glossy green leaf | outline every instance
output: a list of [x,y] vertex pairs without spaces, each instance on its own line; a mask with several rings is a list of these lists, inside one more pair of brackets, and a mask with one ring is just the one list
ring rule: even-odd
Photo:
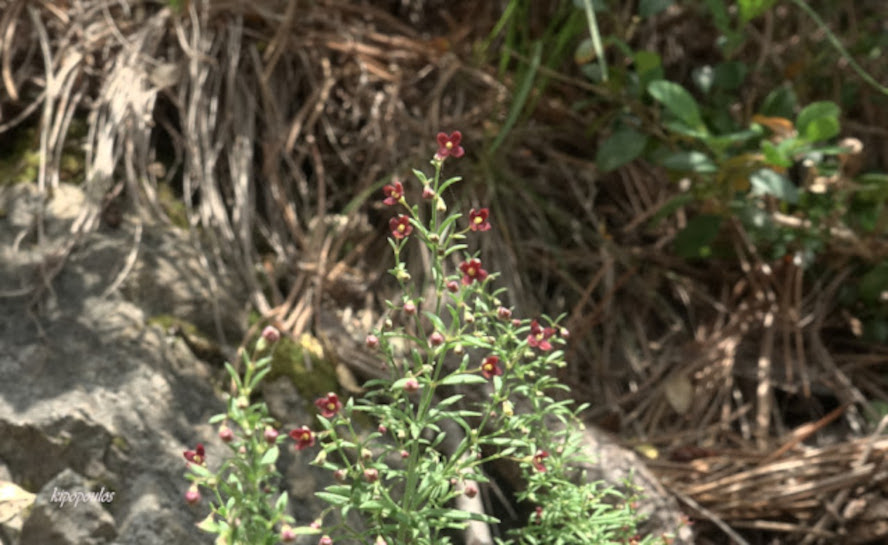
[[639,15],[644,18],[650,17],[659,13],[665,10],[673,4],[675,0],[641,0],[639,4]]
[[760,195],[765,194],[772,195],[784,201],[795,205],[799,199],[799,190],[788,178],[770,169],[761,169],[749,175],[753,194]]
[[698,104],[691,94],[680,85],[667,80],[655,80],[648,85],[648,92],[679,120],[692,129],[706,131],[703,123]]
[[632,161],[642,153],[647,143],[647,136],[629,127],[624,127],[617,130],[600,145],[596,154],[596,163],[600,171],[608,172]]
[[803,109],[799,114],[796,121],[796,126],[800,136],[809,142],[813,142],[826,140],[835,136],[839,133],[839,119],[840,109],[835,103],[827,101],[821,101],[810,104]]
[[708,257],[711,253],[711,245],[717,236],[723,222],[723,217],[714,215],[699,215],[689,220],[685,228],[676,235],[674,242],[675,253],[679,256],[685,258],[693,258]]
[[671,170],[701,173],[713,173],[717,171],[717,167],[713,161],[704,153],[696,151],[691,151],[687,152],[678,152],[665,157],[661,161],[661,165],[666,168]]

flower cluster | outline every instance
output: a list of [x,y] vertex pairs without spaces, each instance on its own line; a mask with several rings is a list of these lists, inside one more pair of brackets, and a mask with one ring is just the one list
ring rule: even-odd
[[[292,543],[304,535],[317,535],[318,545],[332,545],[334,540],[385,545],[440,542],[447,533],[466,526],[469,517],[455,508],[453,499],[478,497],[484,485],[480,463],[498,459],[518,460],[525,486],[515,500],[540,505],[521,530],[511,532],[515,540],[499,540],[504,544],[560,542],[581,544],[610,542],[635,529],[630,513],[598,518],[589,515],[601,509],[595,487],[571,485],[571,460],[578,461],[577,436],[570,428],[550,429],[540,422],[578,422],[576,413],[563,402],[556,402],[545,392],[559,386],[550,368],[564,365],[562,352],[555,349],[569,338],[566,329],[556,330],[559,319],[521,319],[499,299],[504,290],[492,289],[498,273],[487,271],[478,253],[469,253],[469,244],[492,229],[490,208],[472,208],[466,216],[449,211],[442,195],[461,178],[441,179],[444,162],[465,156],[461,132],[437,134],[437,150],[432,160],[434,177],[414,169],[422,191],[422,201],[412,203],[404,179],[395,179],[383,187],[382,205],[399,208],[388,221],[389,241],[397,264],[389,272],[397,279],[402,294],[388,305],[379,327],[366,335],[362,344],[372,356],[382,359],[389,376],[366,383],[366,396],[343,400],[333,391],[314,399],[317,427],[303,425],[283,433],[262,402],[249,401],[260,380],[269,371],[270,357],[247,362],[243,377],[228,365],[235,387],[225,414],[214,417],[219,437],[239,460],[213,474],[206,466],[207,454],[202,444],[184,452],[192,482],[184,501],[199,510],[201,486],[211,488],[218,502],[200,528],[219,534],[222,542]],[[279,447],[289,440],[297,453],[316,448],[313,464],[330,472],[334,484],[316,495],[329,504],[310,525],[298,526],[287,512],[287,495],[275,493]],[[428,269],[414,281],[401,254],[418,242],[426,247]],[[264,353],[281,338],[278,329],[266,328],[257,342],[255,354]],[[495,517],[479,513],[473,520],[494,524]]]

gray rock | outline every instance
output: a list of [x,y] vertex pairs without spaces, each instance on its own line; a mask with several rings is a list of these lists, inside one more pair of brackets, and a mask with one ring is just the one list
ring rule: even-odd
[[83,477],[70,469],[66,469],[46,484],[40,492],[28,518],[23,525],[20,542],[24,544],[63,545],[101,545],[111,543],[116,536],[114,519],[103,507],[113,500],[115,493],[102,488],[98,489],[91,487]]
[[[139,283],[156,263],[176,263],[191,284],[203,282],[197,275],[202,268],[184,238],[169,228],[156,228],[156,236],[144,237],[146,250],[139,257],[127,290],[103,294],[130,257],[136,228],[125,221],[119,230],[100,230],[83,238],[55,278],[42,278],[47,257],[62,246],[79,205],[78,188],[64,187],[44,209],[46,239],[38,246],[35,234],[36,209],[33,186],[0,187],[0,276],[0,386],[0,460],[11,480],[38,497],[22,529],[21,545],[62,543],[179,544],[212,542],[212,538],[193,526],[210,511],[205,503],[189,509],[182,497],[187,488],[183,451],[203,441],[213,466],[227,450],[207,423],[209,417],[225,409],[221,397],[210,385],[220,370],[196,358],[181,339],[148,322],[151,313],[164,311],[174,315],[185,291],[192,298],[183,305],[188,312],[209,314],[210,304],[198,305],[197,298],[207,296],[206,290],[191,292],[188,286],[151,294],[152,287]],[[53,491],[90,491],[103,489],[114,496],[108,503],[87,502],[61,508],[52,502]],[[39,298],[10,295],[10,290],[46,286]],[[228,308],[226,329],[239,334],[239,313]],[[221,284],[233,301],[239,290]],[[154,281],[172,285],[175,279],[168,275]],[[179,251],[171,241],[179,237]],[[72,203],[54,202],[69,197]]]

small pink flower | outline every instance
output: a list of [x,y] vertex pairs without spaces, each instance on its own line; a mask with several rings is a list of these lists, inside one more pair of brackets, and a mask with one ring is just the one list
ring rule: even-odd
[[279,435],[278,431],[271,427],[267,427],[264,431],[264,437],[266,442],[270,444],[274,444],[276,440]]
[[286,524],[282,526],[280,533],[280,540],[285,543],[290,543],[296,541],[297,535],[293,529],[293,528]]
[[206,460],[205,455],[205,451],[204,447],[200,442],[196,446],[195,450],[188,450],[184,451],[183,455],[189,462],[194,463],[200,465],[205,465]]
[[386,196],[383,203],[390,206],[397,204],[404,195],[404,189],[402,183],[399,181],[394,181],[392,185],[388,185],[384,186],[383,190]]
[[393,236],[397,239],[402,239],[410,235],[413,229],[408,217],[404,215],[400,215],[394,218],[391,218],[389,225]]
[[186,502],[190,505],[194,505],[201,501],[201,495],[196,485],[192,485],[186,493],[184,497]]
[[316,399],[315,402],[316,407],[321,411],[321,415],[325,418],[331,418],[337,414],[342,407],[342,403],[339,399],[337,394],[330,392],[326,396]]
[[281,335],[279,330],[273,326],[268,325],[264,328],[261,334],[262,338],[266,340],[266,342],[273,344],[279,341]]
[[403,388],[405,392],[411,393],[415,392],[419,390],[420,386],[418,382],[415,378],[410,378],[405,381]]
[[535,469],[540,472],[546,472],[546,468],[543,464],[543,460],[549,457],[548,451],[543,450],[538,452],[533,456],[532,463]]
[[429,337],[429,344],[432,346],[439,346],[444,343],[445,339],[439,332],[433,332]]
[[528,343],[531,347],[546,351],[551,350],[552,346],[548,339],[556,333],[555,329],[550,327],[544,328],[541,327],[536,320],[533,320],[531,324],[531,330],[528,339]]
[[223,442],[228,443],[232,441],[234,437],[232,430],[227,426],[223,425],[219,430],[218,435]]
[[376,349],[379,345],[379,338],[373,334],[369,334],[366,338],[365,342],[367,347],[371,349]]
[[489,380],[494,376],[499,376],[503,375],[503,371],[500,365],[498,356],[492,355],[484,359],[481,365],[481,371],[484,378]]
[[482,281],[487,278],[488,272],[482,268],[482,262],[478,259],[472,259],[459,265],[459,269],[463,274],[462,281],[463,285],[468,285],[475,281]]
[[289,437],[295,441],[294,449],[300,451],[312,446],[315,444],[315,435],[310,428],[306,426],[302,426],[289,432]]
[[373,468],[368,468],[363,471],[364,480],[370,483],[373,483],[377,481],[379,477],[379,473],[377,469]]
[[488,221],[489,212],[489,208],[483,208],[477,211],[474,208],[469,211],[469,226],[472,231],[487,231],[491,229],[491,225]]
[[439,159],[443,159],[449,156],[456,158],[459,158],[463,156],[465,151],[463,147],[460,145],[462,136],[461,132],[457,130],[452,132],[449,136],[443,132],[439,132],[437,135],[438,150],[436,156]]

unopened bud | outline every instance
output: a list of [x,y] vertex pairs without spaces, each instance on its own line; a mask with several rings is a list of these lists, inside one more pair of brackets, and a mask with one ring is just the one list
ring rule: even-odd
[[474,485],[470,484],[469,484],[465,487],[464,492],[464,494],[469,498],[473,498],[477,495],[478,491],[478,490]]
[[509,309],[501,306],[497,310],[497,314],[498,318],[505,321],[510,319],[512,315],[512,311]]
[[416,307],[414,303],[410,301],[403,303],[403,309],[406,314],[411,315],[415,314],[416,312]]
[[192,485],[189,489],[185,494],[185,501],[190,505],[194,505],[201,501],[201,495],[196,485]]
[[346,482],[348,474],[345,469],[338,469],[334,471],[333,476],[336,481],[340,483]]
[[437,243],[441,240],[440,239],[439,235],[436,233],[430,233],[428,237],[429,242],[433,243]]
[[387,432],[388,431],[386,426],[382,424],[381,423],[378,427],[378,432],[381,434],[386,434]]
[[269,427],[266,427],[264,434],[265,441],[270,444],[273,444],[276,440],[279,434],[279,432],[273,428]]
[[452,280],[447,282],[446,286],[448,290],[452,293],[456,293],[459,289],[459,283],[455,281]]
[[405,381],[403,388],[405,392],[411,393],[415,392],[419,390],[420,386],[418,382],[415,378],[410,378]]
[[373,468],[368,468],[364,470],[363,474],[365,481],[370,482],[368,483],[373,483],[377,481],[379,477],[379,473],[377,469]]
[[371,349],[376,349],[379,345],[379,338],[373,334],[369,334],[366,338],[365,342],[367,347]]
[[435,193],[434,191],[430,186],[426,185],[423,190],[422,194],[422,198],[426,200],[429,200],[435,197]]
[[267,342],[271,344],[278,342],[280,339],[280,331],[272,326],[266,326],[263,330],[261,335],[263,339]]
[[465,350],[462,344],[456,344],[453,349],[453,353],[458,356],[464,354]]
[[439,346],[444,343],[444,337],[438,332],[433,332],[429,337],[429,344],[433,346]]
[[368,449],[362,449],[361,452],[361,458],[365,461],[369,461],[372,457],[372,452]]
[[232,441],[234,436],[232,430],[227,426],[223,425],[219,430],[218,435],[223,442],[228,443]]

